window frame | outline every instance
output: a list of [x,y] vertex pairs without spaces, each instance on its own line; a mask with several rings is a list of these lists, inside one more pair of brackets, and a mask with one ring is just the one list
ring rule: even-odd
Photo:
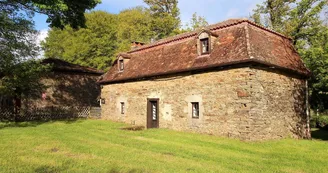
[[125,113],[125,102],[120,102],[120,104],[121,114],[124,115]]
[[[191,111],[192,117],[194,119],[199,119],[200,117],[200,106],[199,102],[191,102],[192,111],[191,109],[192,113]],[[195,110],[196,108],[196,116],[195,113],[194,108]],[[197,105],[196,107],[194,106]]]
[[118,67],[120,72],[124,71],[124,59],[119,59],[119,61],[118,66],[120,67]]
[[[204,38],[200,39],[200,48],[201,50],[200,49],[201,55],[205,55],[210,53],[210,38],[206,37],[208,38]],[[207,51],[205,52],[203,52],[204,46],[203,47],[203,42],[204,42],[207,41]]]

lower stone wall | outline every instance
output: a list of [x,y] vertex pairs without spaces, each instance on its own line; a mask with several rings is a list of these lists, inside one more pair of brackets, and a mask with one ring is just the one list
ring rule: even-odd
[[[244,67],[232,69],[194,74],[189,73],[143,81],[105,85],[102,90],[102,98],[105,98],[105,104],[102,105],[102,118],[135,125],[147,126],[147,98],[159,98],[159,127],[172,129],[182,131],[189,131],[236,138],[244,140],[257,140],[274,139],[288,137],[306,137],[305,96],[305,81],[272,71],[268,71],[264,69]],[[199,119],[192,119],[191,102],[199,102],[200,110],[200,115]],[[121,102],[125,102],[125,113],[121,115]]]
[[97,82],[99,75],[86,74],[76,73],[54,72],[50,74],[45,78],[41,80],[41,83],[47,87],[44,91],[40,91],[39,95],[34,98],[31,97],[24,101],[30,107],[52,107],[75,106],[99,106],[98,100],[97,100],[100,95],[100,88]]

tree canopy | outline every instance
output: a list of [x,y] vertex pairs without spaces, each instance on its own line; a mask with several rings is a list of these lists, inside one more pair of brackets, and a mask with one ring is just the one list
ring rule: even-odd
[[150,12],[152,17],[152,21],[151,23],[152,29],[155,33],[156,34],[154,39],[159,39],[164,38],[168,36],[176,34],[179,30],[181,25],[181,21],[179,15],[180,15],[180,11],[178,7],[178,0],[144,0],[144,1],[149,7]]
[[44,14],[48,16],[47,22],[50,23],[50,27],[64,27],[65,24],[70,24],[74,28],[81,27],[79,26],[84,26],[85,20],[84,14],[86,10],[92,9],[102,1],[100,0],[71,0],[67,1],[57,0],[0,0],[0,8],[2,7],[15,9],[17,11],[21,11],[26,12],[32,14],[37,13]]
[[204,17],[200,16],[198,16],[196,12],[192,15],[192,17],[189,23],[187,23],[186,27],[188,28],[185,30],[190,31],[192,31],[198,29],[202,27],[208,26],[208,22],[207,21]]
[[100,0],[74,0],[70,1],[52,0],[0,0],[0,95],[4,94],[19,97],[25,95],[29,95],[38,88],[39,85],[38,80],[49,67],[42,66],[39,61],[33,60],[38,56],[39,50],[35,40],[37,32],[34,27],[34,23],[32,19],[35,13],[40,13],[49,16],[47,21],[51,26],[62,27],[65,23],[75,28],[84,26],[84,12],[89,9],[93,8]]
[[96,12],[86,13],[86,27],[75,30],[68,25],[62,30],[58,28],[53,28],[49,31],[48,36],[42,44],[42,46],[45,51],[45,57],[62,59],[69,62],[82,65],[96,68],[100,69],[104,69],[108,67],[112,60],[114,56],[118,46],[117,39],[117,17],[116,15],[101,11],[94,11]]
[[48,36],[42,46],[45,51],[45,57],[57,58],[65,60],[69,62],[105,70],[103,69],[109,68],[112,61],[118,53],[130,50],[131,46],[131,42],[135,41],[148,43],[154,40],[166,37],[180,31],[179,25],[180,25],[179,15],[177,5],[177,1],[168,1],[164,3],[160,3],[156,1],[146,1],[150,6],[149,8],[141,7],[136,7],[124,10],[122,10],[118,15],[105,12],[97,11],[86,13],[86,28],[75,30],[67,24],[64,29],[56,28],[52,28],[49,32]]
[[312,106],[313,108],[328,109],[328,47],[327,41],[328,35],[328,27],[324,23],[322,16],[327,6],[327,0],[267,0],[262,4],[258,5],[252,16],[255,22],[282,33],[292,38],[294,45],[308,68],[312,71],[313,75],[310,81]]
[[132,8],[121,11],[118,15],[118,25],[117,36],[119,44],[119,48],[116,52],[121,52],[129,50],[131,47],[131,42],[136,41],[140,42],[149,43],[155,36],[155,31],[152,30],[152,17],[149,9],[142,7],[134,7],[136,8]]

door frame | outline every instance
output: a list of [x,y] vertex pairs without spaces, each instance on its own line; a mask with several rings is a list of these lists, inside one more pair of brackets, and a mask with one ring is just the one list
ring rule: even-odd
[[[147,128],[159,128],[159,98],[148,98],[147,101]],[[157,118],[155,126],[153,125],[152,112],[151,102],[156,102],[156,107],[157,109],[156,113]]]

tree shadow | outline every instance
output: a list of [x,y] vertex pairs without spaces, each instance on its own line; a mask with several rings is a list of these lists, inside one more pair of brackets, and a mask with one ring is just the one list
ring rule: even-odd
[[17,128],[32,127],[36,127],[43,124],[47,123],[51,123],[60,122],[67,124],[80,123],[85,120],[87,119],[85,118],[71,118],[69,119],[53,120],[41,121],[37,121],[19,122],[13,122],[9,121],[5,122],[0,122],[0,130],[7,128]]
[[48,79],[52,79],[54,83],[50,84],[49,92],[51,91],[52,95],[47,98],[46,103],[41,100],[37,100],[38,104],[42,103],[43,104],[54,106],[65,106],[63,105],[70,106],[72,105],[77,106],[95,106],[95,107],[99,106],[97,99],[100,94],[100,86],[96,82],[99,76],[100,75],[90,75],[69,73],[61,72],[62,73],[57,72],[52,74],[48,76]]
[[311,136],[312,134],[312,139],[326,141],[328,141],[328,131],[323,129],[315,128],[316,129],[312,129]]

